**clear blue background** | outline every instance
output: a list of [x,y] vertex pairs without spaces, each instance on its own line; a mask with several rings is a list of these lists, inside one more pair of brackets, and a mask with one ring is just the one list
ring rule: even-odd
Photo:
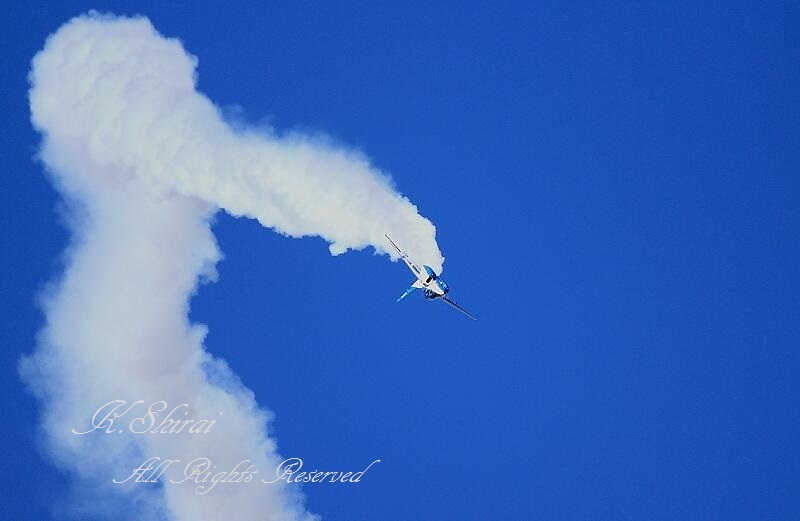
[[204,287],[193,302],[192,317],[210,325],[209,349],[229,362],[263,405],[273,410],[281,452],[322,468],[348,468],[383,460],[358,486],[307,485],[308,507],[329,521],[435,519],[800,520],[798,264],[800,260],[798,154],[798,10],[795,4],[755,2],[507,3],[292,3],[188,2],[97,3],[15,2],[2,5],[0,95],[2,155],[2,327],[3,462],[0,483],[3,519],[51,519],[59,509],[67,481],[40,458],[35,444],[36,403],[20,384],[15,369],[20,355],[31,351],[43,318],[34,301],[37,290],[59,272],[57,259],[67,240],[54,209],[58,199],[33,158],[39,138],[30,127],[26,96],[28,62],[58,25],[91,7],[123,14],[145,13],[164,35],[179,37],[199,60],[199,88],[219,105],[240,104],[248,121],[326,132],[365,151],[436,225],[454,297],[481,319],[478,323],[417,297],[395,305],[410,278],[404,267],[363,251],[331,259],[321,239],[288,240],[249,222],[220,215],[215,226],[224,254],[218,283]]

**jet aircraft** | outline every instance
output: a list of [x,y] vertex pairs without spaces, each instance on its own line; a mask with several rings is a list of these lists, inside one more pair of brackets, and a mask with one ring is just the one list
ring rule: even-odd
[[473,320],[478,319],[446,296],[450,290],[448,284],[440,277],[428,265],[423,265],[423,269],[421,269],[409,259],[408,255],[400,249],[388,235],[385,235],[389,241],[398,253],[400,257],[412,272],[417,279],[397,300],[398,303],[406,297],[416,289],[424,289],[424,297],[429,300],[441,300],[458,310]]

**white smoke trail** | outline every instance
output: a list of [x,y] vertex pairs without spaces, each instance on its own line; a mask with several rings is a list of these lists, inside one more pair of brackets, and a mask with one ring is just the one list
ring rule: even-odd
[[299,135],[281,137],[234,132],[221,119],[218,109],[195,89],[195,59],[186,53],[178,41],[160,37],[146,19],[100,19],[96,16],[75,19],[51,36],[45,49],[34,59],[30,97],[34,125],[52,140],[80,142],[94,164],[126,170],[127,175],[141,177],[156,194],[175,193],[202,199],[235,215],[257,218],[263,225],[294,237],[318,235],[330,242],[333,254],[369,246],[393,254],[382,235],[389,233],[417,259],[440,271],[442,260],[432,224],[418,214],[415,206],[393,190],[387,177],[372,168],[363,157],[354,152],[333,148]]
[[[298,491],[284,484],[230,484],[199,496],[192,487],[166,484],[154,488],[141,484],[112,485],[111,478],[123,479],[147,457],[211,458],[220,469],[230,468],[249,457],[265,477],[280,461],[274,441],[267,432],[268,416],[225,364],[204,352],[204,328],[188,321],[189,300],[200,278],[214,276],[214,264],[220,257],[208,220],[219,207],[230,213],[256,218],[265,226],[290,236],[318,235],[329,241],[334,254],[371,245],[385,252],[384,232],[392,233],[414,257],[440,271],[443,260],[435,241],[435,228],[360,155],[297,136],[288,137],[233,131],[223,122],[216,107],[195,90],[195,61],[177,41],[161,37],[146,18],[119,18],[92,14],[71,20],[51,36],[32,64],[30,99],[33,123],[43,136],[41,157],[68,204],[73,240],[63,278],[44,299],[47,322],[35,354],[23,360],[20,373],[43,404],[42,434],[56,463],[91,487],[91,500],[82,506],[108,507],[98,498],[126,498],[134,510],[113,513],[120,519],[259,519],[282,520],[310,519]],[[212,435],[74,435],[71,429],[85,425],[96,406],[117,398],[191,404],[191,417],[218,419]]]

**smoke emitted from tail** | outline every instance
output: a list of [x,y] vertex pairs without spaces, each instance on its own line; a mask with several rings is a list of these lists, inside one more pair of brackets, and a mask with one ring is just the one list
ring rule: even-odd
[[[283,135],[229,128],[212,102],[195,90],[196,61],[177,40],[161,37],[146,18],[120,18],[92,14],[71,20],[51,36],[32,64],[30,99],[33,124],[44,135],[40,155],[68,206],[68,223],[73,235],[63,276],[43,297],[47,321],[35,353],[21,362],[21,375],[43,405],[42,437],[54,462],[79,481],[88,501],[78,501],[80,508],[107,511],[107,503],[127,499],[133,510],[115,510],[117,519],[241,519],[298,520],[315,518],[304,508],[301,493],[283,481],[269,485],[259,483],[281,460],[269,431],[269,416],[223,361],[213,358],[203,347],[205,328],[188,320],[189,300],[201,280],[213,278],[220,255],[209,222],[216,210],[257,219],[262,225],[292,237],[319,236],[329,241],[332,254],[368,247],[388,253],[384,232],[396,237],[413,256],[440,272],[443,260],[435,240],[435,228],[408,199],[397,193],[389,180],[358,153],[297,134]],[[193,436],[108,434],[74,435],[71,429],[86,425],[95,408],[115,398],[190,405],[193,418],[217,419],[213,433]],[[230,469],[246,458],[263,472],[251,483],[221,483],[208,493],[198,494],[194,486],[174,485],[162,478],[158,486],[116,485],[110,480],[123,478],[150,456],[180,459],[183,465],[194,458],[211,458],[218,469]],[[172,466],[165,476],[180,477],[181,470]]]
[[[34,58],[30,96],[33,124],[59,146],[80,147],[80,152],[98,166],[116,168],[145,181],[155,194],[178,194],[201,199],[233,215],[256,218],[263,225],[292,237],[319,236],[329,241],[332,254],[369,247],[394,255],[384,238],[386,232],[401,242],[411,255],[440,272],[443,259],[435,240],[435,228],[408,199],[396,192],[389,178],[374,168],[356,151],[338,148],[319,139],[294,133],[282,136],[230,128],[221,118],[219,109],[195,89],[197,60],[185,51],[179,41],[159,35],[146,18],[126,19],[91,16],[74,19],[49,38],[44,51]],[[94,181],[79,173],[73,183],[84,184]]]

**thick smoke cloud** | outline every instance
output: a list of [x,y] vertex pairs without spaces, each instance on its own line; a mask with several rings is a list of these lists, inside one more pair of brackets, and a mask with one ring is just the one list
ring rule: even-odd
[[[382,234],[389,232],[418,260],[440,271],[442,262],[433,225],[359,154],[296,135],[282,137],[228,128],[215,105],[195,90],[195,59],[175,40],[158,35],[148,20],[91,15],[71,20],[51,36],[32,64],[30,99],[33,124],[44,136],[40,156],[69,207],[68,222],[73,235],[64,273],[42,299],[47,318],[36,352],[21,363],[21,375],[41,402],[43,442],[56,463],[76,479],[91,498],[79,506],[103,509],[124,499],[131,510],[115,511],[116,518],[193,520],[202,519],[311,520],[299,492],[283,482],[221,485],[208,494],[198,495],[192,486],[111,483],[112,478],[123,479],[148,456],[189,459],[209,457],[222,470],[248,457],[265,475],[282,460],[268,431],[269,417],[223,361],[215,359],[203,349],[204,328],[188,320],[189,300],[201,280],[215,278],[214,265],[221,258],[208,222],[217,210],[257,219],[262,225],[293,237],[318,235],[329,241],[332,254],[370,246],[390,254]],[[86,424],[95,407],[116,398],[191,404],[191,418],[218,418],[213,433],[196,436],[73,434],[72,429]]]
[[[435,240],[435,229],[408,200],[393,189],[388,178],[375,169],[358,153],[332,147],[297,134],[278,138],[260,133],[234,132],[224,123],[217,108],[195,89],[196,58],[189,56],[177,40],[161,37],[146,19],[102,19],[87,16],[70,22],[49,38],[46,49],[34,58],[30,98],[33,122],[51,141],[79,143],[83,154],[99,167],[113,167],[145,181],[156,194],[174,193],[198,198],[237,216],[257,218],[263,225],[293,237],[319,235],[330,242],[333,254],[369,246],[393,254],[382,235],[389,233],[418,260],[441,272],[442,258]],[[83,183],[93,181],[78,173]]]

